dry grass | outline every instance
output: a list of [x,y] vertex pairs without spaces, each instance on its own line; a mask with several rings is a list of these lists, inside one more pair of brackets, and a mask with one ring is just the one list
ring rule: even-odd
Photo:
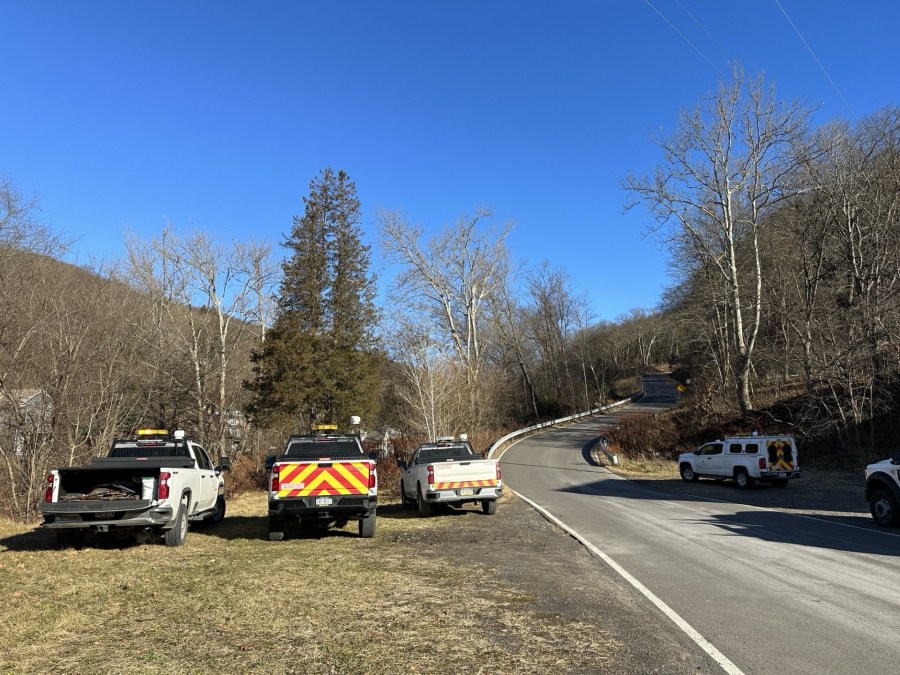
[[638,456],[630,457],[622,455],[618,455],[619,465],[612,466],[601,454],[601,460],[606,466],[615,472],[624,475],[660,478],[677,478],[679,474],[677,465],[671,460],[659,458]]
[[295,538],[279,543],[266,541],[265,493],[257,492],[231,500],[225,522],[209,532],[192,530],[184,546],[172,549],[156,544],[116,547],[91,545],[81,550],[56,551],[50,534],[3,520],[0,524],[0,673],[122,673],[430,673],[453,671],[505,673],[598,670],[613,657],[617,644],[595,625],[539,614],[530,595],[501,581],[486,568],[467,569],[433,556],[416,556],[416,532],[422,528],[451,528],[454,518],[379,517],[376,539],[357,539],[352,522],[347,529],[320,537]]

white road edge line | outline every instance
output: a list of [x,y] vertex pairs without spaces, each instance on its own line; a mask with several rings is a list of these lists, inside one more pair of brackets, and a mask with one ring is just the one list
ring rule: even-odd
[[665,603],[610,557],[591,543],[577,532],[565,524],[541,506],[510,488],[512,492],[539,512],[546,518],[567,532],[595,555],[601,559],[617,573],[656,606],[686,634],[729,675],[745,675],[742,671],[712,644]]

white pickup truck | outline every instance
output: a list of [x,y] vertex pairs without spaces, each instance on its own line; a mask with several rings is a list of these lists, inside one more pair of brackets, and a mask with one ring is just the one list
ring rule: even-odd
[[484,514],[492,515],[496,513],[498,501],[502,495],[502,483],[499,462],[494,459],[483,459],[473,451],[471,444],[466,440],[441,440],[418,446],[409,461],[398,460],[398,467],[403,471],[400,486],[401,501],[406,508],[417,506],[421,516],[426,517],[432,515],[434,503],[458,506],[468,503],[480,503]]
[[721,480],[727,478],[734,479],[739,488],[750,488],[756,481],[767,482],[779,487],[786,487],[789,480],[800,477],[796,441],[792,436],[786,435],[769,436],[747,435],[730,437],[705,444],[693,452],[680,454],[678,462],[681,478],[686,481],[695,481],[702,477],[709,477]]
[[222,472],[230,467],[225,457],[218,466],[214,466],[203,447],[185,438],[184,431],[176,431],[169,437],[168,432],[160,430],[139,430],[136,439],[114,441],[107,457],[94,459],[87,467],[57,468],[48,474],[44,500],[39,506],[44,519],[41,527],[56,531],[58,547],[81,546],[88,532],[109,536],[162,536],[167,546],[180,546],[187,536],[189,520],[216,524],[224,518],[226,507]]

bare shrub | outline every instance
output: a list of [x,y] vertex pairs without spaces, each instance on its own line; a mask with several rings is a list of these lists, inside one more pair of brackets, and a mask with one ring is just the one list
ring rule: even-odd
[[643,415],[627,419],[615,428],[610,434],[610,450],[630,458],[673,459],[677,458],[678,450],[676,444],[678,433],[671,416],[667,414]]

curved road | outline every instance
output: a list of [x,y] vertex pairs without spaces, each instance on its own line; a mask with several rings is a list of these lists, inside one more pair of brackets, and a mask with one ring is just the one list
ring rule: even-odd
[[645,600],[648,611],[671,611],[673,630],[684,630],[721,664],[726,673],[840,673],[895,674],[900,668],[900,530],[869,530],[781,512],[667,493],[621,479],[593,463],[588,448],[601,431],[626,416],[644,414],[671,406],[679,396],[665,376],[645,377],[645,398],[628,408],[524,439],[507,449],[500,458],[505,483],[575,531],[600,558],[631,579],[660,604]]

